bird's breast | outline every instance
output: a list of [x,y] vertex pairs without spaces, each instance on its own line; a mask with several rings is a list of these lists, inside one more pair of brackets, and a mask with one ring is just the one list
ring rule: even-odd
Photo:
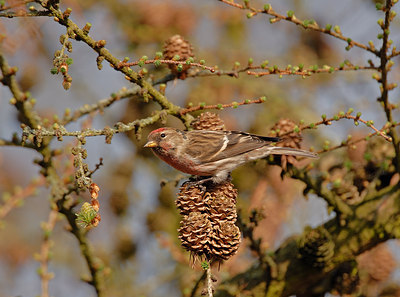
[[212,175],[212,173],[206,172],[200,169],[198,164],[196,162],[189,158],[184,156],[179,156],[175,154],[171,154],[164,151],[160,151],[154,150],[152,151],[162,160],[171,166],[180,171],[188,174],[200,176],[207,176]]

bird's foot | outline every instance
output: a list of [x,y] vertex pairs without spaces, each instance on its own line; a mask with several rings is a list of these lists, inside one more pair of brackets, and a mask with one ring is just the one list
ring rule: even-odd
[[200,190],[204,192],[207,191],[208,185],[206,184],[213,184],[213,178],[211,177],[194,177],[196,178],[191,178],[183,183],[182,186],[192,187],[196,187],[200,189]]

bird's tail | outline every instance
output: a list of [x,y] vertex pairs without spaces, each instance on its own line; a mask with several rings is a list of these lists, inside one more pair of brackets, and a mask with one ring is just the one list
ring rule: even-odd
[[318,158],[318,154],[316,153],[304,150],[296,149],[297,148],[283,147],[272,147],[271,150],[270,154],[279,155],[289,155],[305,157],[312,158]]

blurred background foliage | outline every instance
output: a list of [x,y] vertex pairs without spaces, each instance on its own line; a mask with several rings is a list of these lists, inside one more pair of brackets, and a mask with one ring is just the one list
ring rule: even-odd
[[[100,186],[101,223],[88,234],[94,253],[104,264],[105,296],[192,296],[201,294],[202,284],[196,285],[203,273],[199,263],[192,267],[188,253],[181,248],[177,231],[181,217],[174,204],[178,184],[185,176],[161,162],[142,146],[149,131],[163,125],[159,123],[143,128],[141,140],[132,132],[114,136],[111,145],[105,144],[103,136],[87,138],[88,165],[92,169],[101,157],[104,164],[92,179]],[[229,71],[235,67],[235,61],[244,67],[251,57],[257,66],[266,60],[284,69],[287,65],[330,65],[336,67],[346,59],[355,65],[366,65],[368,59],[379,65],[379,60],[370,53],[357,48],[345,51],[347,43],[287,22],[271,24],[264,15],[248,19],[245,12],[216,1],[133,1],[80,1],[66,0],[61,2],[61,8],[72,8],[71,19],[82,28],[87,21],[93,25],[90,34],[95,39],[105,39],[109,50],[122,60],[125,55],[135,62],[145,55],[151,58],[162,49],[164,41],[178,33],[191,43],[197,60],[204,58],[206,65]],[[229,130],[241,130],[268,136],[272,127],[282,118],[309,123],[320,121],[321,114],[333,115],[352,108],[381,128],[386,122],[385,114],[376,100],[380,95],[379,86],[371,77],[373,72],[361,70],[319,74],[308,77],[270,75],[258,78],[241,73],[238,78],[227,76],[207,76],[168,81],[165,96],[177,106],[225,103],[267,96],[267,102],[217,111]],[[10,65],[18,66],[17,79],[23,91],[28,91],[36,100],[35,108],[41,116],[53,121],[55,116],[62,117],[67,107],[74,110],[86,104],[93,104],[131,84],[105,62],[101,71],[96,68],[96,54],[81,42],[72,42],[73,52],[68,54],[74,60],[68,71],[72,78],[71,89],[64,91],[60,76],[50,74],[54,52],[60,49],[59,37],[66,30],[48,17],[24,17],[8,19],[3,17],[0,21],[1,48]],[[0,190],[3,196],[2,212],[10,197],[20,197],[17,204],[1,218],[0,243],[0,296],[29,296],[41,294],[38,257],[43,245],[43,222],[48,220],[50,192],[34,161],[39,156],[34,150],[13,146],[1,146],[0,151]],[[316,227],[334,217],[336,213],[328,211],[325,201],[312,194],[303,197],[304,183],[287,177],[281,179],[279,166],[269,166],[264,159],[241,167],[233,173],[233,182],[239,190],[238,208],[245,223],[255,211],[264,217],[254,229],[254,236],[261,239],[261,249],[274,250],[289,236],[302,233],[306,226]],[[393,146],[382,139],[375,137],[349,148],[345,147],[322,154],[317,166],[318,171],[329,175],[325,185],[349,204],[363,200],[363,190],[378,173],[382,187],[399,183],[399,175],[392,169],[385,179],[381,176],[382,166],[392,167]],[[345,35],[365,44],[370,40],[379,45],[376,35],[381,31],[376,22],[383,14],[375,9],[376,1],[356,0],[316,1],[280,0],[271,2],[274,9],[283,14],[290,9],[301,19],[315,19],[323,27],[325,23],[338,24]],[[50,283],[50,296],[95,296],[93,288],[80,280],[88,278],[89,271],[81,255],[77,241],[68,231],[66,220],[60,214],[51,236],[49,270],[55,274]],[[392,239],[357,257],[359,270],[356,290],[348,290],[348,296],[400,296],[398,261],[398,241]],[[147,116],[160,107],[154,102],[146,103],[136,95],[68,125],[69,131],[91,127],[99,129],[120,122],[127,123]],[[317,129],[304,131],[302,147],[323,150],[324,145],[337,146],[351,134],[353,138],[364,137],[372,132],[368,127],[354,126],[352,121],[342,120]],[[11,139],[13,133],[21,134],[21,116],[9,102],[11,94],[4,85],[0,89],[0,138]],[[237,254],[218,268],[216,274],[220,283],[251,267],[258,258],[249,248],[249,241],[244,239]],[[74,170],[70,150],[75,144],[75,139],[64,137],[63,143],[53,140],[52,146],[60,148],[61,154],[54,158],[58,174],[66,181],[73,179]],[[170,71],[166,66],[155,68],[149,64],[148,68],[155,80],[164,78]],[[2,7],[14,5],[13,12],[26,11],[28,3],[15,0],[2,2]],[[391,29],[391,38],[399,44],[399,21],[395,17]],[[185,128],[176,117],[167,117],[165,125]],[[396,62],[392,69],[390,80],[399,82],[399,66]],[[237,292],[235,296],[260,296],[258,290]],[[392,102],[398,104],[399,93],[397,89],[390,93]],[[350,272],[340,285],[355,283]],[[341,295],[332,284],[329,294]],[[261,7],[266,3],[251,0],[252,5]],[[86,193],[79,196],[80,201],[89,200]],[[398,119],[399,111],[396,107],[392,112]]]

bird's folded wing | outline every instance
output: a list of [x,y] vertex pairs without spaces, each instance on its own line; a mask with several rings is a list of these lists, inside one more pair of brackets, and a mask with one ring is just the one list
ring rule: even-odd
[[279,141],[280,138],[259,136],[242,132],[232,131],[207,131],[195,130],[187,133],[189,144],[186,151],[187,155],[194,160],[198,160],[202,163],[212,162],[236,156],[270,144]]

